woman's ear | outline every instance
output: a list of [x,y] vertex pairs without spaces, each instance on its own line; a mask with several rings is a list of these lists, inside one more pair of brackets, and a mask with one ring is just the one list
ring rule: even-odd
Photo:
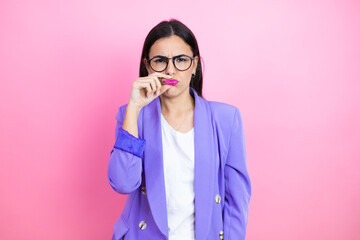
[[193,69],[192,74],[196,74],[197,66],[199,60],[199,56],[195,56],[193,62]]
[[146,58],[144,58],[143,61],[147,71],[148,74],[148,76],[150,71],[148,62]]

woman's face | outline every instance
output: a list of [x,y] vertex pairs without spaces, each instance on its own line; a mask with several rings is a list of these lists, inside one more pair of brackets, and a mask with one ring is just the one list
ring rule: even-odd
[[[151,47],[149,53],[149,59],[151,59],[155,56],[164,56],[170,58],[184,54],[193,58],[193,54],[190,46],[181,38],[175,35],[171,35],[173,36],[158,39]],[[189,87],[192,75],[196,72],[196,68],[198,60],[198,55],[194,59],[190,68],[184,71],[180,71],[174,66],[173,61],[169,59],[168,65],[166,69],[161,73],[169,75],[173,78],[179,80],[178,84],[169,88],[163,95],[168,97],[172,97],[177,96],[186,91],[188,92]],[[149,66],[148,62],[145,62],[146,67],[149,75],[155,72]]]

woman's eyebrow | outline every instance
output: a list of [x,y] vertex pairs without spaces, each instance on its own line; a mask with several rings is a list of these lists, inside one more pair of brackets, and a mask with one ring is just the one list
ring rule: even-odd
[[164,58],[168,58],[166,56],[160,55],[156,55],[151,58],[159,57]]
[[178,57],[186,55],[187,56],[186,54],[180,54],[173,57]]
[[[168,58],[166,56],[160,55],[156,55],[151,58],[159,57],[164,58]],[[178,57],[186,55],[187,54],[180,54],[175,56],[172,58],[177,57]]]

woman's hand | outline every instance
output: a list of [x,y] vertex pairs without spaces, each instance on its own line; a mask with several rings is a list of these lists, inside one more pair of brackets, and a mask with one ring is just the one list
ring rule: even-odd
[[139,112],[141,108],[147,105],[153,100],[157,97],[162,94],[172,86],[168,85],[162,85],[160,78],[167,79],[173,78],[169,75],[158,73],[154,73],[147,76],[138,78],[137,80],[133,82],[129,101],[128,105],[135,107]]

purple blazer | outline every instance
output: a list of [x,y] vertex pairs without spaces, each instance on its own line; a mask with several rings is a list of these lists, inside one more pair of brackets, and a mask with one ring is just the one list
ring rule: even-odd
[[[190,93],[195,99],[194,121],[195,167],[194,187],[195,191],[195,232],[196,240],[213,240],[217,239],[238,240],[245,239],[251,192],[251,185],[246,162],[246,154],[243,127],[240,112],[237,108],[228,104],[205,100],[197,95],[196,91],[190,87]],[[163,168],[160,99],[156,98],[149,104],[141,109],[138,120],[138,129],[139,137],[137,138],[122,129],[127,104],[120,107],[116,116],[117,122],[115,134],[115,144],[111,151],[107,175],[110,185],[116,192],[128,195],[122,214],[113,227],[114,233],[112,239],[139,240],[153,240],[168,239],[166,198]]]

